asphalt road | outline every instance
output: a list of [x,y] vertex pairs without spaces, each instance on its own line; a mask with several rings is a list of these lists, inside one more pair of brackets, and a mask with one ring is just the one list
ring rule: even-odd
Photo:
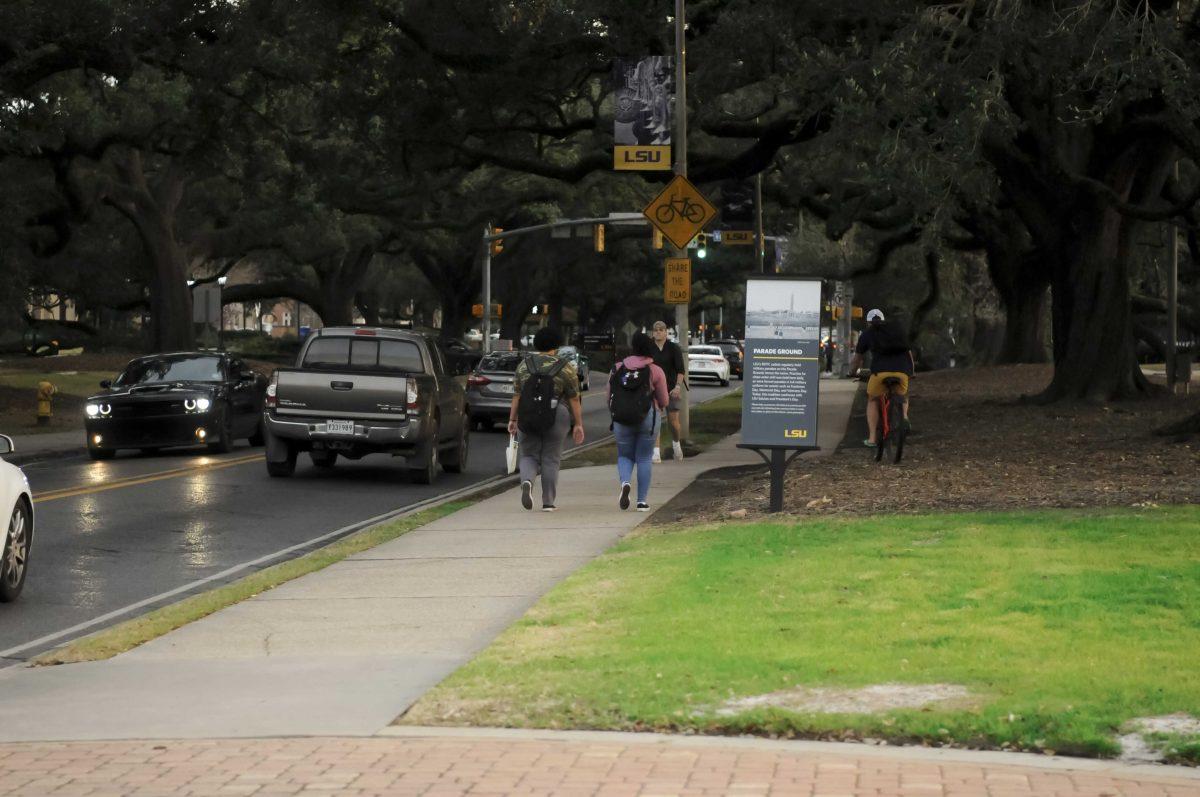
[[[36,530],[26,586],[17,603],[0,605],[0,667],[22,661],[76,638],[310,550],[370,520],[490,479],[502,472],[507,435],[499,426],[494,432],[472,432],[468,472],[460,474],[441,473],[433,486],[409,483],[402,460],[376,455],[354,462],[341,459],[332,471],[318,470],[302,455],[294,478],[277,480],[267,476],[260,449],[240,445],[229,454],[215,457],[187,449],[142,456],[135,451],[101,463],[73,457],[23,466],[35,494]],[[584,393],[585,428],[590,442],[609,434],[602,392]],[[703,402],[734,389],[694,386],[692,403]]]

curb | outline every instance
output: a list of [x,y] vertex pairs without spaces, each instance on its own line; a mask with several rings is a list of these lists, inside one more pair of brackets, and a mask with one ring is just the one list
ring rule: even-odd
[[922,760],[940,764],[954,763],[1033,768],[1056,771],[1067,771],[1143,780],[1147,778],[1187,781],[1188,785],[1200,784],[1200,768],[1160,764],[1135,764],[1103,759],[1080,758],[997,751],[891,745],[877,745],[855,742],[833,742],[777,739],[745,736],[719,736],[610,731],[582,731],[473,727],[405,726],[391,725],[379,731],[375,736],[393,738],[484,739],[510,741],[545,741],[563,743],[595,743],[692,748],[730,747],[750,751],[783,751],[797,754],[850,756],[895,760]]
[[56,449],[33,451],[25,454],[19,453],[3,457],[4,461],[19,467],[26,465],[75,457],[81,457],[86,453],[82,443],[78,448],[66,449]]

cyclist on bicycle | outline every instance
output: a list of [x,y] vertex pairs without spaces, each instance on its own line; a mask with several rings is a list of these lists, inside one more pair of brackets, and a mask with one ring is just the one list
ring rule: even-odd
[[[897,321],[885,322],[883,311],[873,308],[867,314],[868,327],[859,337],[850,366],[850,378],[856,376],[866,352],[871,351],[871,374],[867,385],[868,403],[867,414],[869,437],[863,441],[865,446],[874,448],[878,443],[878,429],[880,422],[880,398],[888,391],[884,381],[895,378],[899,382],[895,392],[907,398],[909,381],[914,371],[914,360],[904,329]],[[903,405],[905,430],[908,430],[910,401],[906,400]]]

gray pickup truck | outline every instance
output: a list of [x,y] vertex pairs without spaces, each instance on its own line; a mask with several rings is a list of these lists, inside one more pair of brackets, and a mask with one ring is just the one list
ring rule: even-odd
[[470,426],[465,394],[465,375],[459,375],[436,338],[410,331],[373,327],[338,327],[319,330],[308,336],[298,356],[296,367],[277,369],[267,388],[263,428],[266,441],[266,464],[270,476],[292,476],[299,452],[307,451],[316,467],[331,468],[339,456],[356,460],[369,453],[387,453],[405,458],[413,482],[432,484],[440,467],[454,474],[466,469]]

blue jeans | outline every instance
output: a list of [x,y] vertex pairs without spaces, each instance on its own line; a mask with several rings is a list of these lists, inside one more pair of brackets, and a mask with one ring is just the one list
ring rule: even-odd
[[637,502],[646,502],[651,481],[652,466],[651,461],[653,450],[657,441],[657,429],[658,411],[652,408],[642,423],[636,426],[614,423],[613,429],[618,451],[617,464],[620,484],[631,483],[635,463],[637,468]]

